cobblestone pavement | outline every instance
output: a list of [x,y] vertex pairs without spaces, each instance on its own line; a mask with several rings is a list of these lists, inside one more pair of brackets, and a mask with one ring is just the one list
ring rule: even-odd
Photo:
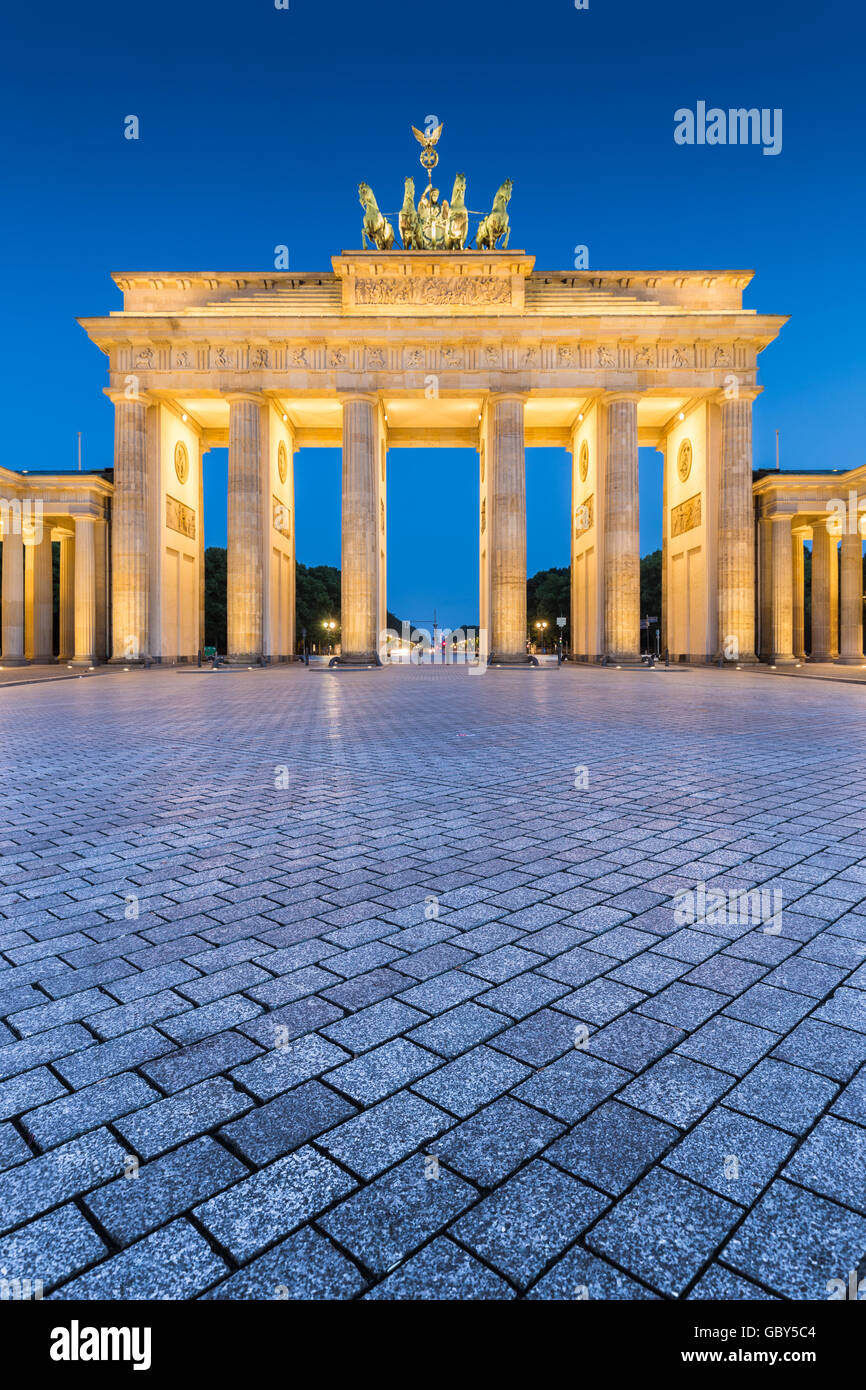
[[25,687],[0,694],[0,1278],[41,1281],[47,1298],[387,1298],[821,1299],[866,1256],[866,704],[857,687],[729,672],[396,670],[330,673],[292,669],[245,673],[143,673]]

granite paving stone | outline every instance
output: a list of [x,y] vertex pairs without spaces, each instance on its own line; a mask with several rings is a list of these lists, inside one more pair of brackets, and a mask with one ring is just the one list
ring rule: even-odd
[[658,1295],[581,1247],[575,1246],[557,1261],[551,1270],[535,1283],[527,1295],[530,1299],[568,1301],[579,1300],[658,1300]]
[[412,1090],[457,1116],[465,1117],[477,1110],[488,1101],[517,1085],[530,1075],[530,1068],[482,1044],[427,1076],[415,1081]]
[[437,1237],[430,1244],[408,1259],[367,1293],[365,1298],[375,1300],[447,1300],[454,1301],[501,1300],[515,1297],[509,1284],[447,1237]]
[[514,1093],[517,1098],[568,1123],[574,1123],[623,1086],[632,1078],[630,1073],[593,1056],[582,1050],[575,1050],[540,1070],[529,1080],[515,1089]]
[[725,1098],[725,1105],[796,1135],[802,1135],[811,1127],[817,1117],[827,1108],[839,1089],[838,1085],[817,1073],[768,1058],[760,1062]]
[[202,1295],[206,1300],[324,1300],[352,1298],[365,1287],[365,1281],[356,1266],[335,1248],[326,1238],[307,1225]]
[[545,1158],[613,1196],[620,1196],[634,1181],[651,1167],[681,1136],[678,1129],[617,1101],[611,1101],[600,1106],[547,1149]]
[[866,1218],[801,1187],[780,1179],[774,1182],[721,1251],[720,1259],[738,1272],[788,1299],[826,1300],[829,1296],[828,1283],[834,1279],[847,1280],[849,1270],[858,1268],[866,1245]]
[[453,1116],[408,1091],[403,1091],[328,1131],[319,1142],[336,1159],[362,1178],[369,1180],[455,1124]]
[[424,1023],[408,1034],[410,1040],[446,1058],[455,1058],[478,1043],[487,1041],[507,1028],[509,1021],[500,1014],[468,1001]]
[[222,1077],[214,1077],[199,1082],[164,1099],[159,1099],[116,1120],[113,1127],[142,1159],[149,1160],[182,1143],[212,1130],[245,1113],[254,1103],[249,1096],[242,1092],[230,1081]]
[[793,1139],[777,1129],[728,1109],[723,1105],[717,1107],[696,1126],[664,1159],[664,1166],[743,1206],[752,1205],[780,1169],[793,1147]]
[[115,1300],[182,1299],[192,1298],[226,1273],[227,1266],[189,1222],[178,1219],[56,1290],[52,1297],[67,1300]]
[[246,1159],[257,1166],[262,1166],[290,1152],[357,1113],[357,1108],[353,1103],[317,1081],[310,1081],[251,1110],[241,1118],[225,1125],[220,1131],[220,1136]]
[[606,1197],[540,1159],[535,1159],[453,1224],[449,1233],[521,1288],[525,1288],[552,1260],[579,1237],[608,1204]]
[[134,1073],[127,1072],[106,1079],[82,1090],[61,1097],[26,1113],[22,1118],[22,1125],[38,1146],[44,1150],[77,1136],[150,1103],[159,1096],[158,1090]]
[[830,1198],[866,1217],[866,1129],[833,1116],[827,1116],[821,1119],[784,1168],[783,1177]]
[[231,1077],[260,1100],[267,1100],[331,1069],[346,1061],[349,1054],[342,1048],[314,1033],[281,1043],[263,1055],[232,1070]]
[[31,1222],[0,1239],[0,1270],[7,1279],[29,1280],[33,1289],[40,1283],[44,1292],[48,1292],[58,1284],[98,1261],[107,1253],[107,1247],[75,1205],[69,1204]]
[[563,1124],[508,1096],[499,1099],[447,1132],[430,1146],[430,1151],[463,1176],[482,1187],[491,1188],[506,1177],[525,1161],[535,1156],[563,1132]]

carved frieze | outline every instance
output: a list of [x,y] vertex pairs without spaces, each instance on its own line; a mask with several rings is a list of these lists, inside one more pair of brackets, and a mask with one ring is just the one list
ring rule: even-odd
[[581,536],[594,526],[594,495],[590,495],[575,510],[575,537]]
[[702,515],[701,495],[697,494],[671,509],[671,537],[674,538],[695,529],[701,525]]
[[480,276],[463,276],[451,277],[429,276],[416,278],[404,277],[358,278],[355,284],[355,303],[359,305],[381,305],[426,304],[430,306],[512,304],[511,282],[504,278]]
[[176,498],[166,494],[166,528],[182,535],[191,540],[195,540],[196,534],[196,515],[194,511]]

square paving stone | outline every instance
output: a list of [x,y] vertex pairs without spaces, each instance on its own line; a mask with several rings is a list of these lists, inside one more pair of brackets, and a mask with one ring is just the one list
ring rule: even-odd
[[541,973],[549,978],[574,988],[600,976],[614,964],[614,958],[577,946],[548,962],[541,969]]
[[425,1023],[426,1015],[395,999],[384,999],[355,1014],[320,1029],[330,1040],[354,1054],[362,1053],[383,1043],[413,1027]]
[[741,1077],[762,1057],[772,1049],[777,1040],[777,1034],[736,1019],[716,1016],[677,1046],[677,1053]]
[[787,990],[800,993],[818,999],[823,998],[845,978],[845,971],[841,968],[810,959],[801,955],[797,955],[789,958],[763,979],[767,986],[777,986]]
[[203,1295],[206,1300],[327,1300],[351,1298],[366,1286],[360,1271],[326,1239],[309,1227],[305,1227]]
[[685,983],[700,986],[730,995],[738,995],[767,973],[767,967],[722,952],[701,964],[682,978]]
[[492,1045],[497,1049],[529,1065],[537,1067],[542,1066],[569,1051],[575,1045],[575,1022],[570,1017],[550,1009],[544,1009],[498,1035]]
[[822,1119],[797,1151],[785,1169],[783,1176],[866,1216],[866,1131],[860,1126],[829,1116]]
[[208,1079],[115,1121],[115,1127],[133,1150],[145,1160],[149,1160],[242,1114],[253,1106],[252,1100],[225,1077]]
[[742,1213],[742,1208],[662,1169],[655,1169],[615,1205],[586,1236],[589,1247],[645,1281],[660,1292],[675,1297],[681,1294],[701,1267],[721,1244]]
[[66,1086],[44,1066],[14,1077],[0,1084],[0,1119],[5,1119],[42,1105],[59,1096],[64,1096],[68,1094]]
[[506,1282],[446,1237],[439,1237],[400,1266],[367,1294],[365,1298],[375,1300],[500,1300],[514,1298],[514,1292]]
[[773,1057],[816,1072],[838,1081],[848,1081],[866,1059],[866,1038],[860,1033],[811,1019],[806,1019],[773,1049]]
[[326,1078],[331,1085],[361,1104],[369,1105],[381,1100],[442,1065],[440,1058],[404,1038],[396,1038],[329,1071]]
[[686,973],[689,965],[676,959],[663,957],[654,950],[650,950],[613,970],[609,970],[607,977],[618,983],[649,993],[655,993]]
[[556,1001],[555,1007],[587,1023],[604,1025],[646,999],[645,995],[607,978],[603,977],[590,982],[563,998]]
[[[384,1274],[444,1227],[477,1198],[476,1190],[444,1168],[432,1169],[423,1154],[414,1156],[355,1193],[319,1220],[319,1225],[366,1268],[377,1274]],[[438,1176],[427,1176],[435,1170]]]
[[346,1051],[314,1033],[289,1041],[252,1061],[232,1070],[231,1077],[260,1100],[267,1100],[335,1067],[349,1058]]
[[515,1086],[530,1075],[530,1069],[518,1062],[484,1045],[480,1045],[456,1060],[445,1065],[431,1075],[415,1082],[413,1089],[427,1099],[461,1117],[466,1117],[490,1100]]
[[412,1007],[431,1015],[440,1013],[480,993],[486,987],[483,981],[462,971],[454,970],[445,973],[410,989],[404,988],[400,996],[402,1001]]
[[725,1098],[725,1105],[785,1130],[794,1135],[802,1135],[810,1128],[817,1116],[825,1110],[838,1090],[837,1084],[813,1072],[766,1057]]
[[728,995],[677,981],[660,993],[645,1000],[640,1006],[639,1013],[688,1031],[697,1028],[729,1003]]
[[467,972],[495,984],[499,984],[529,969],[544,964],[545,957],[539,953],[528,951],[520,947],[507,945],[474,960],[463,967]]
[[58,1289],[53,1295],[54,1299],[116,1301],[169,1299],[182,1300],[191,1298],[226,1273],[227,1265],[211,1249],[206,1240],[187,1221],[177,1220]]
[[682,1128],[688,1127],[708,1111],[732,1085],[733,1077],[673,1053],[661,1059],[622,1090],[619,1098],[634,1107]]
[[117,1244],[126,1245],[246,1175],[248,1171],[241,1162],[209,1138],[201,1138],[183,1146],[162,1158],[140,1166],[134,1176],[121,1176],[86,1199],[87,1207]]
[[284,1157],[199,1206],[194,1213],[197,1219],[236,1260],[244,1262],[273,1242],[276,1237],[285,1236],[325,1210],[355,1187],[353,1179],[324,1156],[307,1146]]
[[760,982],[753,986],[727,1006],[725,1010],[726,1016],[743,1020],[782,1033],[789,1031],[814,1007],[814,999]]
[[254,1109],[242,1118],[226,1125],[220,1131],[220,1135],[255,1166],[262,1166],[286,1154],[357,1113],[356,1106],[317,1081],[310,1081]]
[[798,1186],[777,1179],[721,1252],[722,1261],[785,1298],[801,1300],[828,1300],[828,1284],[833,1278],[847,1281],[849,1270],[858,1268],[866,1248],[866,1221],[863,1217]]
[[576,1176],[589,1182],[614,1196],[619,1196],[667,1150],[680,1136],[679,1130],[616,1101],[602,1105],[549,1148],[546,1157]]
[[107,1248],[75,1205],[66,1205],[0,1239],[0,1269],[6,1279],[30,1280],[32,1289],[40,1281],[46,1293],[62,1280],[67,1279],[107,1254]]
[[597,1058],[582,1050],[576,1050],[548,1065],[514,1092],[517,1098],[569,1123],[574,1123],[630,1080],[630,1073]]
[[527,1159],[533,1157],[562,1132],[564,1127],[561,1123],[509,1097],[503,1097],[446,1133],[431,1146],[431,1151],[465,1177],[484,1187],[493,1187]]
[[664,1166],[743,1206],[751,1206],[778,1171],[793,1148],[793,1139],[776,1129],[719,1105],[685,1137],[664,1160]]
[[408,1035],[410,1040],[444,1057],[455,1058],[478,1043],[486,1041],[508,1027],[508,1021],[502,1015],[468,1001],[421,1025]]
[[817,1020],[854,1030],[866,1035],[866,991],[859,989],[838,988],[835,992],[812,1016]]
[[539,1008],[569,993],[567,984],[544,977],[536,972],[528,972],[480,995],[479,1005],[495,1010],[516,1020],[522,1019]]
[[833,1104],[832,1109],[833,1113],[841,1117],[866,1126],[866,1067],[863,1067],[847,1085]]
[[593,1054],[633,1072],[639,1072],[664,1053],[671,1050],[685,1035],[682,1030],[636,1013],[629,1013],[591,1034],[587,1049]]
[[687,1296],[687,1300],[728,1301],[778,1301],[776,1295],[769,1293],[750,1281],[741,1277],[719,1264],[714,1264],[701,1277]]
[[636,930],[633,925],[615,927],[596,936],[593,942],[593,950],[623,962],[658,943],[659,937],[646,931]]
[[453,1116],[405,1090],[332,1129],[320,1139],[320,1144],[340,1162],[364,1179],[371,1179],[454,1124]]
[[554,1264],[553,1268],[532,1287],[527,1296],[531,1299],[568,1301],[581,1300],[658,1300],[658,1295],[577,1245]]
[[454,1224],[450,1231],[455,1237],[519,1286],[525,1288],[553,1258],[579,1237],[606,1206],[606,1199],[582,1183],[552,1167],[542,1159],[536,1159]]

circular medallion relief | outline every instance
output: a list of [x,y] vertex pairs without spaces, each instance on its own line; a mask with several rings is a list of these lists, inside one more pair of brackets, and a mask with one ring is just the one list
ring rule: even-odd
[[589,460],[589,452],[588,443],[585,439],[581,445],[579,455],[579,477],[581,482],[585,482],[588,474]]
[[182,485],[187,481],[189,474],[189,458],[187,448],[183,441],[178,441],[175,446],[174,455],[174,465],[177,478]]
[[288,472],[288,461],[286,445],[284,441],[280,441],[278,448],[278,471],[280,482],[285,485]]
[[685,482],[688,478],[690,474],[692,465],[692,445],[690,439],[684,439],[681,443],[678,451],[677,460],[677,470],[680,481]]

